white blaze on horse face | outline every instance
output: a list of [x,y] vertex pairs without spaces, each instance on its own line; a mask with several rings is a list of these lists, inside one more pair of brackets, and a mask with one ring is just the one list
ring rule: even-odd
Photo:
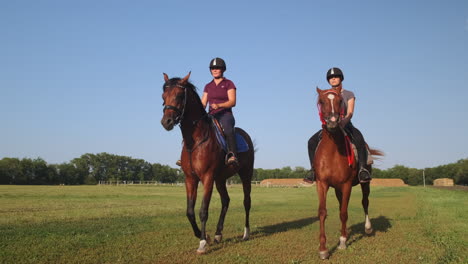
[[[328,99],[330,99],[332,108],[332,114],[336,113],[334,111],[334,106],[333,102],[335,97],[333,94],[328,94]],[[333,119],[332,121],[334,121]]]

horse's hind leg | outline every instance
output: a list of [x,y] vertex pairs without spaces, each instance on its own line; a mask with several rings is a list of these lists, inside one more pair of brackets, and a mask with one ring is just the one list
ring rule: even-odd
[[363,183],[361,184],[362,194],[363,192],[362,204],[365,214],[365,233],[367,234],[371,234],[373,231],[370,220],[368,214],[369,199],[368,199],[370,192],[370,184],[368,181],[367,183]]
[[226,179],[221,179],[223,180],[218,180],[214,183],[216,183],[216,187],[220,195],[222,207],[215,235],[215,242],[219,243],[222,239],[222,234],[224,223],[225,217],[229,206],[230,200],[226,186]]
[[240,177],[242,181],[244,196],[244,207],[246,216],[245,217],[245,226],[244,231],[243,240],[248,240],[250,236],[250,230],[249,217],[251,206],[251,181],[253,173],[253,165],[252,168],[241,170],[239,172]]

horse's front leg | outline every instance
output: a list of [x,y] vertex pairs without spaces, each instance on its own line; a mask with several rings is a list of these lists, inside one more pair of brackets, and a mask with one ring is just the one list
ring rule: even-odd
[[329,253],[326,244],[325,223],[326,215],[327,217],[326,200],[327,192],[329,187],[326,183],[319,181],[317,181],[317,190],[319,201],[319,207],[318,214],[320,222],[320,233],[319,238],[320,242],[319,253],[319,257],[322,259],[326,259],[329,257]]
[[206,180],[203,181],[204,189],[204,191],[203,198],[200,211],[201,231],[200,242],[199,248],[197,249],[197,253],[199,254],[203,254],[206,252],[207,238],[208,237],[206,233],[206,223],[208,219],[208,211],[213,189],[214,180],[212,175],[204,177],[201,178]]
[[197,191],[199,180],[196,178],[187,176],[185,180],[187,199],[187,208],[186,215],[190,223],[191,223],[194,234],[197,238],[201,238],[201,232],[196,222],[195,213],[194,209],[196,201],[197,195]]
[[341,193],[340,210],[341,230],[340,243],[338,247],[340,249],[346,249],[346,245],[347,237],[348,236],[346,226],[347,226],[348,214],[348,206],[351,193],[351,182],[350,182],[346,184],[345,184],[340,192]]

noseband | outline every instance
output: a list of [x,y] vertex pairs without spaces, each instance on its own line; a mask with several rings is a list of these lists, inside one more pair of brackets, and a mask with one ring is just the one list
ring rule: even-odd
[[[174,120],[174,124],[176,125],[182,122],[184,115],[186,106],[187,92],[187,88],[181,85],[177,84],[176,87],[182,88],[184,90],[185,94],[184,99],[183,108],[182,110],[175,106],[169,105],[165,105],[165,103],[163,103],[164,108],[163,109],[163,113],[167,110],[169,109],[174,111],[177,113],[177,117]],[[167,85],[166,87],[165,85],[165,89],[173,87],[175,87]]]

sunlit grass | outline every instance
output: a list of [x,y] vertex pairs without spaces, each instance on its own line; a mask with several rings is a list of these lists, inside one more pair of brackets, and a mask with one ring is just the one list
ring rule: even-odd
[[[210,244],[207,255],[199,256],[195,254],[198,243],[185,216],[186,202],[184,187],[152,186],[0,186],[0,263],[226,263],[321,263],[317,256],[319,224],[317,220],[317,197],[315,188],[268,188],[254,187],[252,193],[251,228],[252,235],[250,241],[240,241],[243,231],[244,215],[242,187],[238,186],[229,187],[231,202],[225,222],[222,244]],[[381,187],[371,189],[370,214],[375,232],[370,236],[363,235],[364,216],[361,204],[361,192],[359,188],[354,188],[350,203],[348,227],[350,233],[347,250],[337,250],[340,225],[336,198],[332,188],[327,198],[328,206],[328,217],[326,223],[328,246],[331,252],[330,263],[466,263],[468,259],[468,221],[468,192],[416,187]],[[214,191],[207,227],[209,235],[213,238],[220,210],[220,196]],[[197,218],[202,191],[200,187],[196,210]]]

